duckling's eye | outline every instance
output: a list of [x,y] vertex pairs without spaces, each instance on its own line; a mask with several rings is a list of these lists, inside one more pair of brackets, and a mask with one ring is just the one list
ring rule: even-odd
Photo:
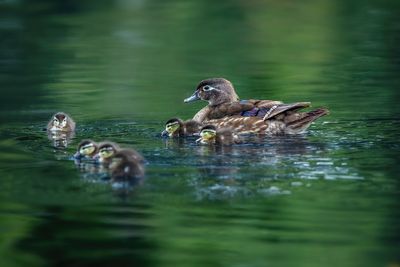
[[207,85],[203,86],[203,88],[204,91],[209,91],[213,89],[211,86]]
[[102,157],[108,157],[114,154],[114,150],[110,147],[111,148],[104,148],[99,151],[101,152],[99,152]]

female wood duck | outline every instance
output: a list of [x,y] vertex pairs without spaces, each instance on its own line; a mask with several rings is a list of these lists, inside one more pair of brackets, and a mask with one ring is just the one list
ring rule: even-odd
[[198,134],[201,130],[202,124],[196,121],[192,120],[190,120],[184,121],[179,118],[171,118],[173,119],[168,120],[165,125],[165,130],[160,134],[165,137],[167,136],[170,137],[179,137],[190,136]]
[[201,130],[200,134],[200,138],[196,140],[197,143],[204,144],[226,145],[230,145],[234,144],[241,143],[241,141],[238,136],[238,135],[234,133],[231,129],[227,128],[224,128],[218,129],[213,125],[205,125]]
[[[185,99],[184,102],[186,103],[198,100],[204,100],[210,103],[194,115],[193,120],[200,122],[231,116],[244,116],[249,117],[256,116],[266,120],[279,117],[279,120],[295,121],[297,119],[301,119],[306,116],[304,113],[298,113],[297,111],[303,108],[310,107],[310,102],[300,102],[289,104],[285,104],[279,101],[267,100],[256,100],[252,99],[248,100],[240,100],[231,82],[223,78],[212,78],[201,81],[198,85],[194,94],[190,97]],[[315,119],[329,113],[329,110],[320,108],[314,112],[321,114],[314,118]],[[324,110],[323,115],[320,110]]]
[[136,151],[131,149],[121,149],[115,153],[111,160],[111,162],[109,166],[111,171],[111,177],[112,181],[116,182],[131,181],[137,179],[143,178],[145,171],[143,161],[144,158]]
[[120,148],[119,148],[118,144],[108,141],[102,141],[98,146],[98,153],[95,155],[94,159],[104,165],[108,166],[110,163],[112,159],[112,158],[115,154]]
[[58,113],[54,114],[50,120],[47,125],[47,131],[54,132],[71,132],[75,131],[75,123],[71,117],[67,114],[63,112],[56,112]]
[[97,154],[98,148],[98,144],[92,140],[88,139],[84,139],[78,144],[78,148],[76,153],[74,154],[74,158],[77,160],[84,160],[82,159],[90,160],[94,160],[95,155]]

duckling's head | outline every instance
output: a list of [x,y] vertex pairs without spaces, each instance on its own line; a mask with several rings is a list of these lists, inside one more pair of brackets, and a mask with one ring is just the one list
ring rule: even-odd
[[228,103],[238,101],[239,99],[231,82],[223,78],[210,78],[212,79],[207,79],[200,82],[197,87],[196,90],[192,96],[184,100],[185,103],[192,102],[198,100],[203,100],[208,101],[210,106],[214,106],[219,105],[224,103]]
[[217,134],[217,130],[215,126],[211,125],[207,125],[203,127],[200,132],[200,138],[195,141],[202,144],[211,144],[215,143]]
[[104,162],[111,159],[115,154],[118,151],[119,147],[116,143],[111,142],[107,141],[104,141],[98,145],[98,152],[96,156],[96,159],[100,162]]
[[49,122],[47,126],[47,130],[50,131],[58,131],[67,132],[74,131],[75,129],[75,123],[69,115],[63,112],[59,112],[55,114],[54,114]]
[[98,146],[95,142],[89,139],[84,139],[86,140],[82,140],[78,145],[78,148],[76,154],[74,155],[76,159],[77,158],[85,157],[87,158],[91,158],[95,156],[97,152]]
[[165,130],[160,134],[163,136],[174,137],[179,136],[179,133],[183,125],[183,121],[181,119],[177,118],[173,118],[169,120],[168,120],[165,125]]

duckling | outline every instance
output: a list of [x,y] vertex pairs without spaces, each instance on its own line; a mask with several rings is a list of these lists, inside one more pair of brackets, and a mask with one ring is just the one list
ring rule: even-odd
[[67,114],[63,112],[57,112],[57,113],[53,115],[50,121],[48,122],[47,127],[47,131],[54,132],[74,132],[75,130],[75,123],[71,117]]
[[241,141],[238,136],[238,135],[234,133],[231,129],[227,128],[224,128],[218,129],[213,125],[205,125],[201,130],[200,134],[200,138],[196,140],[197,143],[204,144],[226,145],[229,145],[241,143]]
[[[276,117],[283,121],[287,120],[292,121],[308,116],[296,111],[310,106],[311,102],[300,102],[288,104],[285,104],[280,101],[268,100],[256,100],[252,99],[248,100],[240,100],[231,82],[223,78],[212,78],[201,81],[198,85],[194,93],[191,97],[185,99],[184,102],[187,103],[199,100],[204,100],[210,103],[194,115],[193,120],[200,122],[223,118],[229,116],[241,116],[250,117],[256,116],[265,120],[272,119]],[[313,112],[320,114],[313,120],[329,113],[329,110],[321,108]]]
[[98,149],[98,144],[95,142],[89,139],[84,139],[86,140],[82,140],[78,145],[78,148],[76,154],[75,152],[74,157],[76,160],[89,159],[94,159],[94,157],[97,153]]
[[122,149],[115,153],[111,160],[110,166],[111,173],[111,177],[112,181],[116,182],[121,181],[127,181],[143,178],[145,171],[143,163],[144,159],[139,153],[134,150],[130,149]]
[[94,157],[95,160],[107,166],[111,162],[112,158],[115,154],[120,148],[119,148],[118,144],[108,141],[104,141],[99,144],[97,150],[98,152]]
[[191,136],[199,133],[202,126],[201,123],[197,122],[198,121],[190,120],[184,121],[179,118],[173,118],[169,120],[168,120],[165,125],[165,130],[160,134],[163,136],[176,137]]

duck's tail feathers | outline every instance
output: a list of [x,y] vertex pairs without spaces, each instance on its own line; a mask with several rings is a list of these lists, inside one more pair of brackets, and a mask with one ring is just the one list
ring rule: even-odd
[[321,117],[329,114],[329,110],[326,108],[319,108],[308,112],[300,113],[295,113],[290,115],[285,118],[286,129],[286,133],[293,134],[295,134],[303,132],[309,127],[312,122]]

